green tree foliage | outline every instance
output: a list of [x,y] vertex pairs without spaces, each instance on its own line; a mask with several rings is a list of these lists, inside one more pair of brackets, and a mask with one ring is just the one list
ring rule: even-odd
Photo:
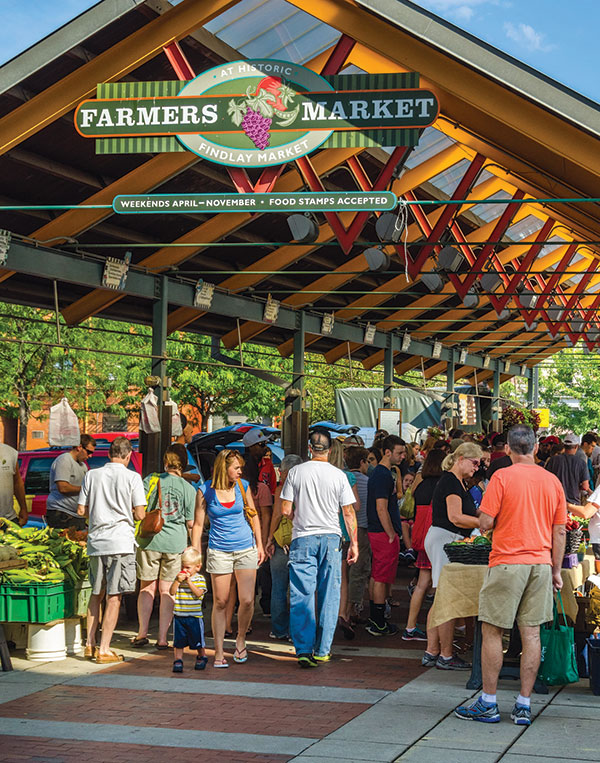
[[[108,412],[124,416],[135,400],[133,390],[140,382],[145,369],[133,355],[143,351],[148,338],[129,336],[122,324],[110,321],[102,321],[103,327],[119,333],[108,333],[95,331],[98,321],[93,318],[75,329],[60,325],[61,347],[58,341],[56,319],[52,311],[0,303],[0,372],[3,380],[0,405],[5,415],[18,417],[20,425],[19,448],[25,449],[27,425],[32,414],[41,412],[65,395],[81,417],[91,412]],[[93,347],[97,352],[67,348]]]
[[[209,342],[206,337],[178,332],[170,337],[167,347],[169,357],[174,359],[167,362],[167,373],[173,380],[173,398],[180,404],[187,404],[197,408],[202,418],[202,427],[205,431],[210,415],[218,415],[227,418],[227,413],[233,411],[246,415],[250,420],[259,420],[264,416],[279,416],[283,410],[283,389],[242,370],[218,363],[211,358]],[[277,351],[259,347],[245,346],[242,354],[244,365],[268,371],[274,375],[285,370],[289,362],[283,359]],[[229,352],[229,356],[241,364],[239,353]],[[281,375],[289,381],[289,376]]]
[[[585,432],[592,429],[597,430],[600,425],[600,359],[596,354],[584,355],[580,346],[563,350],[555,355],[539,369],[539,389],[540,407],[546,407],[550,409],[551,428],[564,431]],[[578,400],[575,407],[567,404],[566,400]]]

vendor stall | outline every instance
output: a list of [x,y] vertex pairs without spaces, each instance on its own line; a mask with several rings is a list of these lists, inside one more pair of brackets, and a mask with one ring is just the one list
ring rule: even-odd
[[5,559],[0,562],[0,646],[3,671],[12,669],[6,643],[6,631],[16,624],[27,624],[27,657],[34,660],[52,660],[64,658],[67,654],[81,652],[81,628],[80,617],[86,614],[90,591],[87,579],[86,533],[72,530],[58,530],[50,528],[22,528],[6,520],[0,520],[0,551]]
[[[441,573],[433,605],[430,611],[428,626],[436,627],[454,618],[477,617],[479,606],[479,595],[489,566],[481,564],[465,564],[453,562],[444,567]],[[593,567],[593,557],[586,556],[576,567],[560,570],[563,581],[562,598],[566,615],[575,624],[579,609],[576,594],[583,586]],[[470,689],[481,689],[481,628],[478,622],[475,632],[475,639],[473,647],[473,668],[466,686]],[[515,677],[512,670],[503,669],[502,677]],[[536,690],[544,691],[541,686],[537,686]]]

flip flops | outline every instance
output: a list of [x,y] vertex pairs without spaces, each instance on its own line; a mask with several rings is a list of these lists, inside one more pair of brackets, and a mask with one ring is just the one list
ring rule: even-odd
[[[247,650],[245,647],[241,650],[236,648],[234,654],[233,659],[235,663],[241,664],[247,662],[248,656]],[[241,655],[245,654],[245,656]]]
[[213,663],[213,667],[217,669],[222,669],[229,668],[229,665],[225,659],[224,659],[220,661],[215,660]]
[[158,650],[166,650],[170,648],[168,644],[159,644],[158,641],[155,645],[155,648]]
[[143,637],[139,638],[136,637],[131,640],[131,643],[132,647],[136,648],[140,648],[145,646],[149,644],[150,643],[148,638],[147,637]]

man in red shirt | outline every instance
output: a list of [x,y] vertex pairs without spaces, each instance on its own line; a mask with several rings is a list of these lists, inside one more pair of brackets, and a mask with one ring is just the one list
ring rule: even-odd
[[519,627],[523,646],[521,660],[521,690],[511,714],[512,719],[518,726],[531,724],[530,697],[540,664],[541,652],[539,626],[553,618],[553,591],[562,588],[561,567],[565,547],[566,501],[560,480],[536,464],[534,458],[537,447],[533,430],[520,424],[509,431],[507,449],[513,464],[494,473],[481,503],[480,525],[482,532],[494,528],[489,566],[479,600],[479,619],[482,623],[482,651],[483,693],[470,705],[457,708],[455,713],[459,718],[487,722],[498,722],[500,718],[496,701],[497,682],[503,659],[502,635],[504,629],[512,628],[515,619]]

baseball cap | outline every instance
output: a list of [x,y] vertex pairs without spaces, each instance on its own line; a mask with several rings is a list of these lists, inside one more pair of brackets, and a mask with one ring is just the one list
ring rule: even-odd
[[558,437],[556,436],[551,435],[546,437],[541,440],[541,444],[548,445],[559,445],[560,441]]
[[310,431],[309,442],[311,449],[315,452],[326,452],[331,446],[331,433],[325,428],[318,427]]
[[580,437],[573,433],[569,433],[564,437],[563,441],[566,446],[576,446],[580,445]]
[[253,428],[246,432],[243,437],[242,441],[245,447],[250,447],[256,444],[266,443],[270,441],[270,437],[264,434],[261,430],[257,428]]

